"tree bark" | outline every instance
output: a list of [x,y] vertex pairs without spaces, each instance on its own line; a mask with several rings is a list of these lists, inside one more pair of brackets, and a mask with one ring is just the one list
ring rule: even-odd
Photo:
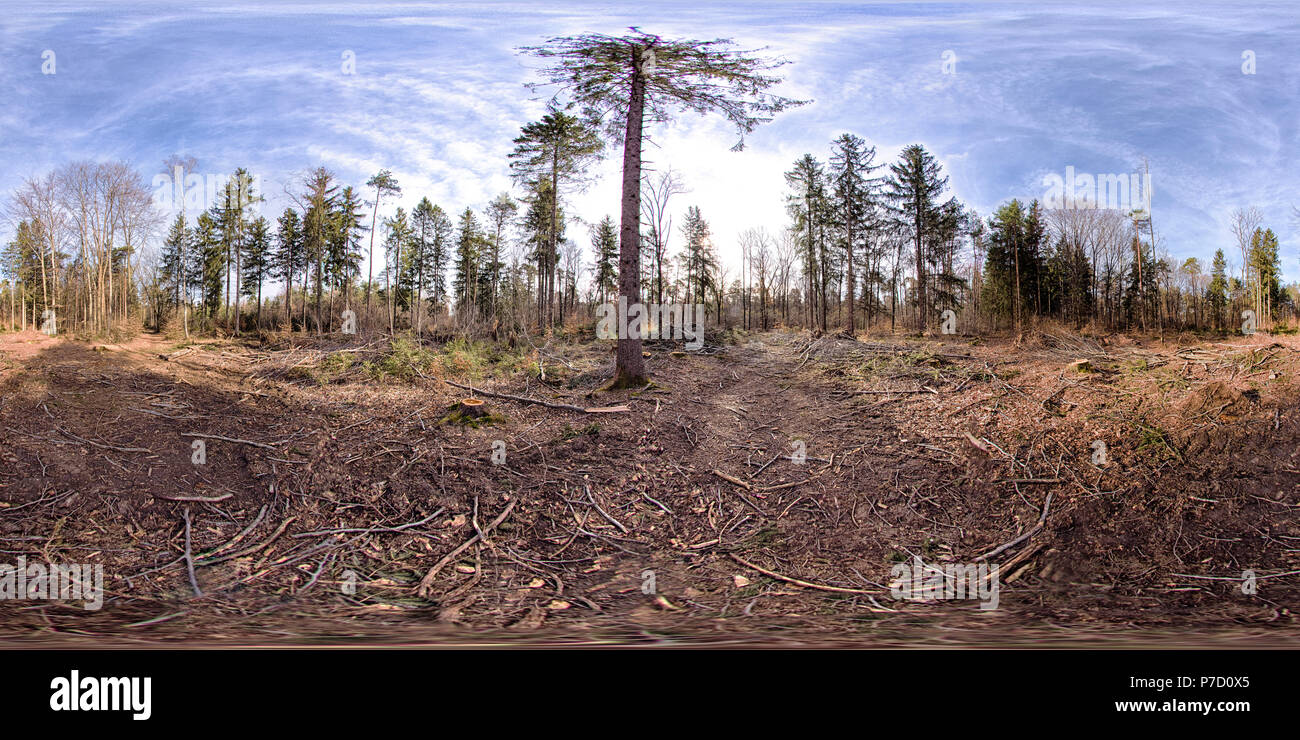
[[922,210],[922,204],[919,195],[915,204],[914,225],[915,244],[916,254],[918,316],[919,322],[919,331],[924,334],[927,324],[927,314],[928,310],[923,246],[923,228],[924,224]]
[[[632,50],[634,68],[625,133],[620,234],[619,285],[620,297],[626,298],[626,305],[630,306],[640,303],[640,284],[639,263],[641,156],[645,94],[645,83],[640,67],[640,47],[634,46]],[[617,316],[620,333],[617,343],[616,369],[613,387],[622,388],[646,384],[641,337],[626,337],[621,330],[626,320],[626,316]]]
[[382,195],[381,189],[376,185],[376,200],[373,211],[368,260],[368,278],[366,286],[365,305],[367,321],[369,317],[370,299],[370,294],[373,283],[373,251],[375,231],[377,224],[377,215],[378,209]]

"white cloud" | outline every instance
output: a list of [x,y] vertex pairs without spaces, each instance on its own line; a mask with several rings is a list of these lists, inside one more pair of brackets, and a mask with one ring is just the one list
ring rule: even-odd
[[[985,214],[1007,199],[1041,196],[1041,175],[1073,165],[1081,171],[1125,173],[1149,156],[1157,189],[1156,212],[1162,239],[1177,256],[1208,257],[1227,242],[1227,216],[1235,206],[1257,204],[1282,238],[1284,256],[1295,256],[1297,231],[1290,218],[1289,168],[1300,156],[1298,71],[1286,62],[1298,39],[1296,19],[1266,7],[1197,8],[1195,16],[1175,8],[930,4],[733,5],[675,2],[654,5],[390,2],[356,6],[350,3],[209,3],[159,13],[159,6],[42,3],[7,13],[0,114],[1,191],[12,190],[22,178],[77,158],[127,158],[149,173],[172,152],[194,154],[205,171],[227,172],[244,165],[263,176],[271,214],[287,205],[282,188],[321,163],[358,188],[379,168],[391,169],[403,184],[403,207],[426,195],[450,212],[481,206],[510,185],[506,156],[521,125],[541,114],[544,100],[524,88],[538,62],[514,54],[515,47],[574,32],[617,33],[631,24],[671,36],[726,37],[789,59],[783,93],[816,101],[752,133],[745,153],[729,152],[735,134],[720,119],[687,116],[655,132],[651,160],[682,172],[692,189],[676,205],[700,205],[723,255],[734,258],[736,237],[745,227],[785,225],[783,172],[805,151],[825,160],[832,137],[847,130],[866,138],[886,160],[907,144],[923,143],[941,159],[956,195]],[[618,152],[612,152],[587,190],[571,196],[572,210],[587,223],[618,211]],[[40,50],[59,49],[59,75],[39,75]],[[1240,52],[1247,47],[1258,52],[1258,75],[1240,74]],[[339,56],[345,48],[356,53],[357,75],[343,76]],[[951,48],[957,55],[956,75],[943,75],[940,55]]]

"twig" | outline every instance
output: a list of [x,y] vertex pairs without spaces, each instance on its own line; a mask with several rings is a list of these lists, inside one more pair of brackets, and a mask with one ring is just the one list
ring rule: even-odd
[[211,439],[248,445],[271,450],[275,450],[274,446],[268,444],[252,441],[236,438],[231,438],[212,434],[192,433],[180,433],[184,437],[193,437]]
[[711,473],[729,482],[746,490],[753,491],[753,486],[749,483],[734,477],[717,469],[713,469]]
[[617,527],[622,533],[627,534],[629,530],[623,525],[604,510],[595,500],[589,485],[584,486],[586,493],[588,499],[599,513],[607,520]]
[[184,525],[185,555],[185,560],[189,579],[194,590],[195,596],[202,598],[203,594],[197,582],[191,545],[191,523],[189,507],[186,507],[183,512]]
[[156,624],[188,614],[189,610],[173,613],[142,621],[123,625],[126,627],[138,627]]
[[642,497],[654,504],[664,511],[666,513],[670,515],[674,515],[673,511],[662,503],[651,497],[647,493],[641,492]]
[[239,542],[258,526],[267,512],[268,507],[264,504],[260,510],[258,515],[251,524],[229,541],[215,549],[200,555],[205,558],[214,556],[229,549]]
[[278,538],[297,517],[293,515],[284,521],[270,537],[258,544],[234,553],[216,558],[210,558],[197,563],[202,566],[212,565],[259,551],[268,546]]
[[471,386],[443,379],[444,383],[469,391],[473,394],[481,395],[543,406],[549,408],[574,411],[584,413],[609,413],[631,411],[626,405],[600,408],[584,408],[570,404],[556,403],[520,396],[477,389]]
[[797,585],[808,588],[819,590],[843,593],[870,594],[883,593],[879,590],[872,590],[845,588],[814,583],[786,576],[763,568],[753,564],[741,558],[734,553],[730,553],[730,557],[742,565],[774,578]]
[[153,494],[155,498],[172,501],[210,503],[223,501],[232,497],[233,493],[227,493],[214,497],[186,496],[165,496]]
[[1041,531],[1043,527],[1050,508],[1053,492],[1049,492],[1045,500],[1045,503],[1037,523],[1028,531],[1022,535],[1004,544],[985,554],[975,558],[973,562],[978,562],[992,557],[1028,539]]
[[[477,533],[474,536],[445,556],[432,567],[421,580],[417,587],[418,592],[422,597],[426,596],[435,578],[440,571],[462,553],[481,539],[481,534]],[[512,499],[503,512],[484,529],[483,533],[490,532],[508,517],[519,499]]]
[[[1241,577],[1207,576],[1188,574],[1172,573],[1169,575],[1186,578],[1205,580],[1242,581],[1249,579]],[[1291,571],[1273,574],[1260,575],[1254,576],[1255,580],[1260,580],[1286,576],[1300,574],[1300,569]]]
[[419,526],[439,516],[444,512],[446,508],[440,508],[432,514],[420,520],[393,527],[347,528],[320,530],[295,534],[292,538],[301,538],[329,534],[360,532],[364,533],[387,532],[397,532]]
[[80,437],[56,425],[56,430],[77,441],[103,449],[107,449],[120,452],[137,452],[152,453],[152,450],[146,448],[126,447],[122,447],[98,442]]

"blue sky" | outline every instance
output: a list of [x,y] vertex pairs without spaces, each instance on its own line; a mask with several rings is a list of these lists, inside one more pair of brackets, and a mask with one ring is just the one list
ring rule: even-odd
[[[826,158],[830,140],[845,130],[861,135],[889,161],[907,144],[922,143],[942,162],[954,195],[985,216],[1011,197],[1043,198],[1048,173],[1132,173],[1146,157],[1152,171],[1154,219],[1163,246],[1178,258],[1209,258],[1219,246],[1232,258],[1229,214],[1239,206],[1256,205],[1280,237],[1286,278],[1300,278],[1300,232],[1291,209],[1300,202],[1293,169],[1300,157],[1300,13],[1287,4],[1117,3],[731,3],[695,2],[402,3],[27,3],[8,7],[0,21],[0,191],[11,192],[22,180],[75,159],[125,159],[151,178],[169,154],[194,156],[202,173],[221,177],[243,165],[259,179],[270,217],[289,203],[284,193],[309,169],[322,164],[356,187],[384,167],[400,180],[407,209],[425,195],[451,212],[481,207],[510,184],[506,156],[521,125],[541,115],[545,100],[523,88],[536,64],[514,50],[559,35],[584,32],[618,33],[632,24],[667,37],[732,37],[744,48],[762,47],[789,60],[781,93],[816,101],[755,131],[741,154],[728,151],[735,135],[721,120],[688,116],[654,131],[653,163],[677,169],[691,189],[675,207],[700,206],[724,256],[734,260],[736,235],[747,226],[783,227],[784,170],[805,151]],[[589,223],[618,210],[618,156],[609,156],[586,191],[572,197],[572,212]],[[42,74],[44,51],[54,51],[55,74]],[[1242,73],[1245,51],[1254,52],[1255,74]],[[343,74],[343,54],[355,56],[355,75]],[[575,224],[569,234],[586,246],[586,229]]]

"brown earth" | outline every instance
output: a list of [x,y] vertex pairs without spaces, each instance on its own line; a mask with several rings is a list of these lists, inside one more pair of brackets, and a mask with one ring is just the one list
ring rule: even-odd
[[[613,356],[603,343],[554,343],[495,369],[430,362],[431,351],[397,356],[380,340],[211,341],[186,349],[149,334],[120,345],[95,345],[28,334],[0,336],[0,558],[104,564],[106,603],[96,612],[63,602],[0,601],[0,639],[11,645],[370,643],[374,644],[893,645],[1295,645],[1300,543],[1300,359],[1295,338],[1262,336],[1221,340],[1091,338],[1060,332],[1008,339],[812,337],[806,333],[739,334],[684,356],[670,345],[649,347],[655,384],[639,391],[603,392]],[[999,609],[983,612],[975,601],[899,601],[887,589],[894,562],[968,563],[983,555],[1002,566]],[[558,404],[631,409],[595,414],[487,397],[485,419],[447,415],[467,393],[441,379]],[[357,370],[363,360],[389,369],[377,380]],[[1241,593],[1245,570],[1256,573],[1257,593]],[[196,439],[206,442],[206,463],[191,462]],[[186,516],[195,578],[186,568]],[[1087,358],[1091,373],[1066,369]]]

